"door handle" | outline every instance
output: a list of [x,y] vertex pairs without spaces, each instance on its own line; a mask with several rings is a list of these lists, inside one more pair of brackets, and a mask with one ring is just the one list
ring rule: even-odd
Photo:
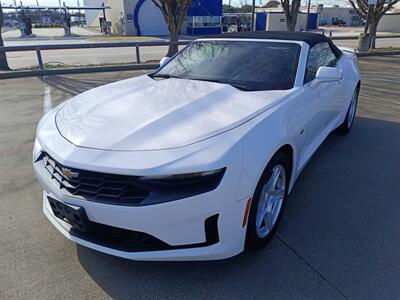
[[342,81],[344,77],[344,75],[342,74],[344,74],[342,70],[340,70],[339,73],[339,78],[340,76],[339,81]]

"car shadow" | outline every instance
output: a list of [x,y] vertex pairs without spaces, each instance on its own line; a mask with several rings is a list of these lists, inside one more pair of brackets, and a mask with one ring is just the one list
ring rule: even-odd
[[386,268],[384,273],[393,278],[398,278],[400,272],[391,261],[394,255],[400,252],[400,243],[391,242],[398,239],[398,230],[400,203],[399,173],[400,169],[400,123],[358,117],[351,133],[345,136],[335,133],[331,134],[315,154],[300,176],[289,198],[285,213],[277,235],[263,251],[248,251],[228,260],[205,262],[139,262],[116,258],[77,245],[77,255],[80,263],[87,273],[108,295],[115,299],[156,297],[165,298],[233,298],[269,296],[282,298],[294,296],[313,298],[334,298],[339,295],[331,286],[338,286],[347,297],[368,298],[370,290],[378,282],[388,294],[398,291],[397,283],[382,276],[382,265]]
[[76,76],[72,77],[56,75],[52,76],[44,77],[40,77],[40,80],[45,82],[48,85],[54,90],[60,91],[68,96],[74,96],[81,93],[85,92],[87,90],[109,83],[111,80],[108,78],[97,79],[93,79],[93,75],[85,77],[84,75],[80,74],[80,76]]

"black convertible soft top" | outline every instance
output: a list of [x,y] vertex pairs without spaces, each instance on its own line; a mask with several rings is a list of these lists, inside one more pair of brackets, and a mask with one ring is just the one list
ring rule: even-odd
[[335,46],[331,39],[324,35],[315,33],[307,32],[300,32],[278,31],[254,31],[252,32],[236,32],[217,35],[206,36],[203,38],[222,38],[220,39],[228,38],[255,39],[266,39],[285,40],[302,41],[306,43],[311,47],[321,42],[325,42],[329,43],[330,47],[337,57],[341,56],[342,53],[340,49]]

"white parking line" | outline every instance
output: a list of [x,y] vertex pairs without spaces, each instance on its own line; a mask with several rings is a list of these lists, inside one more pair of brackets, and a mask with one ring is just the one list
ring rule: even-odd
[[51,95],[51,88],[46,82],[46,77],[44,77],[44,93],[43,106],[43,110],[44,114],[51,110],[53,106]]

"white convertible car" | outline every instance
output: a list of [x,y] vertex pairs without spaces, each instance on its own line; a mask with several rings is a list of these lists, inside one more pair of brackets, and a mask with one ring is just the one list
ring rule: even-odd
[[87,91],[63,103],[45,115],[39,123],[33,154],[33,163],[37,176],[43,187],[43,211],[52,224],[66,237],[76,243],[106,253],[134,260],[204,260],[228,258],[242,252],[246,247],[259,248],[266,244],[276,230],[290,191],[304,166],[331,131],[349,132],[354,120],[360,86],[360,73],[355,54],[338,49],[326,36],[310,33],[254,32],[232,34],[195,40],[171,59],[163,59],[160,68],[154,73],[113,83]]

